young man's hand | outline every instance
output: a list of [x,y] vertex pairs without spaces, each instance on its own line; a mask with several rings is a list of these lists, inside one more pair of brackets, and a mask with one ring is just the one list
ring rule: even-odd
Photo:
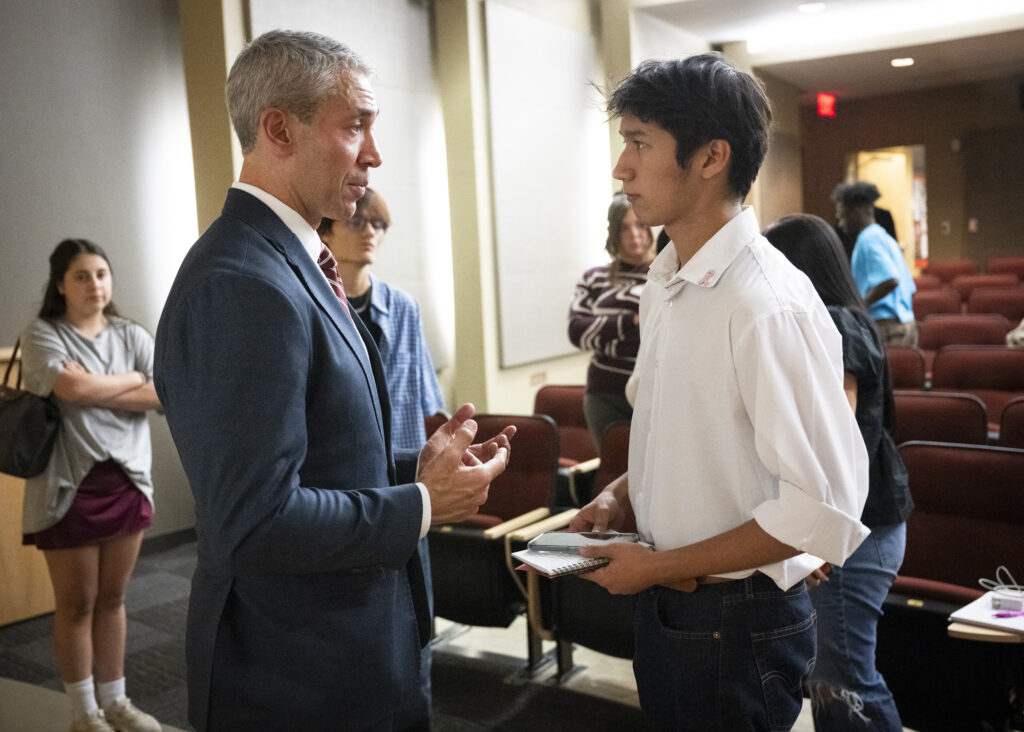
[[580,555],[586,557],[605,557],[611,560],[609,564],[579,576],[601,585],[612,594],[634,594],[657,584],[662,584],[672,589],[691,593],[697,586],[697,580],[692,578],[681,580],[665,581],[660,568],[661,564],[659,554],[646,545],[622,543],[603,546],[585,546],[580,548]]
[[601,531],[612,530],[626,532],[636,532],[636,522],[629,500],[628,491],[627,474],[624,474],[610,483],[589,503],[581,509],[573,519],[568,528],[569,531]]

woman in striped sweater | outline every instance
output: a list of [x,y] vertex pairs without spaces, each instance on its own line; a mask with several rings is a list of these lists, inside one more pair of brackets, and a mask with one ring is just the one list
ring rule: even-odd
[[598,448],[604,429],[614,422],[631,420],[632,409],[625,397],[625,385],[634,367],[640,339],[639,320],[639,300],[649,266],[655,255],[654,240],[651,229],[637,220],[636,215],[624,194],[618,193],[613,196],[608,212],[608,235],[605,247],[612,259],[611,263],[588,269],[577,284],[569,315],[568,332],[571,342],[579,348],[592,353],[584,399],[584,410],[589,429]]

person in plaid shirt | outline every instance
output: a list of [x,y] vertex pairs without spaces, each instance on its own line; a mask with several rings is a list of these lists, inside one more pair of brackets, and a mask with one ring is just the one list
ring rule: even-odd
[[390,216],[383,198],[369,187],[357,204],[356,212],[348,221],[322,220],[318,233],[334,254],[348,301],[353,311],[358,313],[373,336],[383,362],[392,409],[392,443],[395,448],[421,449],[426,441],[424,419],[445,408],[431,357],[421,330],[419,306],[409,294],[382,281],[370,272],[390,223]]

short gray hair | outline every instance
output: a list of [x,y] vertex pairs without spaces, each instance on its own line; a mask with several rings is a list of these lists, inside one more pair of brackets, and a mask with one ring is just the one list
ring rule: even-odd
[[252,152],[256,146],[260,114],[267,108],[275,107],[294,113],[304,124],[311,121],[320,103],[335,92],[339,76],[346,73],[354,75],[370,75],[371,69],[363,60],[346,46],[333,39],[313,32],[274,30],[257,37],[238,55],[228,76],[226,87],[226,101],[230,116],[244,154]]

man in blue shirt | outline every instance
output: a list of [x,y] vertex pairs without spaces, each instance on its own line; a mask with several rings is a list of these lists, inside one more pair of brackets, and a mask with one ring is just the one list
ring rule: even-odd
[[837,185],[831,197],[835,203],[838,225],[855,243],[851,260],[851,269],[860,293],[864,296],[883,282],[893,279],[897,281],[896,287],[888,294],[870,305],[869,310],[877,325],[886,345],[917,345],[918,331],[912,307],[912,297],[916,287],[899,245],[875,220],[874,204],[881,194],[874,184],[864,181]]
[[417,302],[402,290],[389,286],[369,272],[391,222],[388,209],[382,197],[373,189],[367,187],[366,194],[356,203],[356,213],[344,222],[325,218],[318,229],[321,239],[334,254],[349,304],[369,329],[380,352],[392,406],[392,442],[396,447],[420,450],[426,441],[424,419],[444,409],[444,405],[431,357],[421,330],[420,312]]

